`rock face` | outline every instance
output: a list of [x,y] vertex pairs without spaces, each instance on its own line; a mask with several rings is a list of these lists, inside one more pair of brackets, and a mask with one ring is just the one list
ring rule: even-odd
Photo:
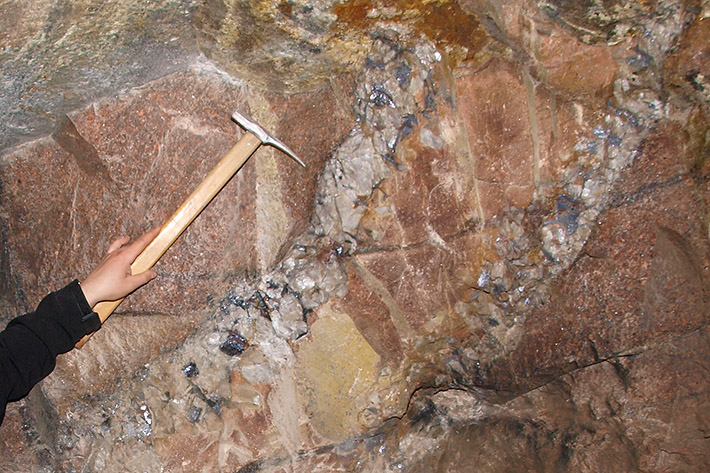
[[375,1],[209,2],[136,2],[4,4],[2,18],[23,17],[3,30],[4,123],[0,164],[3,322],[33,307],[45,293],[92,270],[114,237],[138,234],[164,221],[243,132],[228,117],[235,108],[249,115],[293,148],[309,164],[305,171],[273,148],[260,148],[158,264],[159,279],[130,297],[85,347],[60,357],[55,372],[9,410],[0,432],[2,471],[218,471],[222,472],[349,471],[463,472],[468,471],[707,471],[710,466],[710,344],[707,308],[710,249],[707,205],[709,194],[708,2]]

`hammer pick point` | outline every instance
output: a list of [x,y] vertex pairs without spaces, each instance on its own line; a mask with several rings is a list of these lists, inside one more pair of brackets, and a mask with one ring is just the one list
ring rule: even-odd
[[243,128],[257,137],[263,144],[270,145],[280,150],[296,161],[300,165],[305,168],[306,166],[296,155],[295,153],[282,142],[271,135],[259,125],[237,111],[232,114],[232,119]]

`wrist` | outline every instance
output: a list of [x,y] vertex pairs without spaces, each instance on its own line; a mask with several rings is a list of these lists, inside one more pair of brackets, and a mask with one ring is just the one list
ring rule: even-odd
[[79,287],[85,298],[90,308],[93,308],[99,301],[94,288],[89,279],[84,280],[79,282]]
[[101,321],[97,313],[92,310],[92,306],[86,297],[82,288],[79,280],[75,280],[64,289],[68,290],[71,293],[82,317],[80,321],[85,335],[92,333],[101,328]]

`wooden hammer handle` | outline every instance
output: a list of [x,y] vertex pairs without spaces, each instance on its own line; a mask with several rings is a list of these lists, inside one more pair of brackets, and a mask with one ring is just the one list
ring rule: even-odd
[[[234,175],[261,144],[261,140],[247,130],[242,137],[198,186],[163,226],[158,234],[151,242],[136,258],[131,267],[132,274],[138,274],[151,269],[176,240]],[[103,324],[124,299],[116,301],[105,301],[97,303],[93,308]],[[92,334],[83,337],[74,347],[81,348],[88,340]]]

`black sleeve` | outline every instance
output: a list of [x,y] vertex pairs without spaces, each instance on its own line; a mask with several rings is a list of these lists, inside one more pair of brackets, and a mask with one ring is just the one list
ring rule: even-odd
[[52,372],[57,355],[70,351],[83,336],[100,328],[100,322],[97,315],[92,312],[76,279],[61,290],[51,293],[42,300],[34,312],[13,319],[0,334],[0,424],[4,416],[6,403],[18,400],[27,395],[32,387]]

